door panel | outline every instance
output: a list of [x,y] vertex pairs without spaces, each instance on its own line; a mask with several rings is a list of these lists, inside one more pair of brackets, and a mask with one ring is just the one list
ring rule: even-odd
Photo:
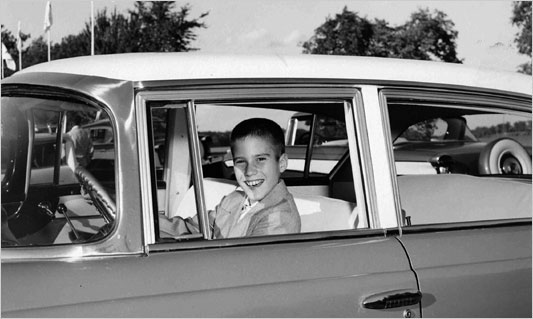
[[423,294],[422,301],[422,316],[428,317],[531,317],[532,300],[531,271],[531,223],[520,226],[475,228],[468,229],[415,234],[406,229],[401,239],[409,255],[420,282],[420,289]]
[[[406,289],[417,290],[417,284],[401,245],[396,239],[379,237],[288,243],[153,253],[146,257],[135,257],[67,262],[44,262],[10,263],[2,265],[2,310],[4,316],[69,316],[76,317],[107,316],[151,317],[166,316],[176,317],[207,316],[254,317],[260,316],[277,317],[379,317],[400,316],[407,307],[384,310],[365,309],[361,306],[366,297],[391,290]],[[409,308],[418,314],[418,304]],[[4,287],[17,288],[6,292]]]

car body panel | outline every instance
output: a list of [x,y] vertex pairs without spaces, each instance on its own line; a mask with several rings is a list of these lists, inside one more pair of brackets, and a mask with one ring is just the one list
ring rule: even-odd
[[[2,264],[2,316],[22,316],[113,317],[117,316],[136,317],[189,317],[193,316],[240,317],[283,317],[287,316],[310,317],[340,316],[351,317],[399,317],[405,308],[382,310],[363,309],[361,305],[365,298],[372,294],[399,289],[417,289],[415,279],[401,245],[393,238],[385,238],[381,235],[367,238],[349,238],[333,240],[267,245],[252,245],[236,247],[222,247],[204,250],[189,250],[151,253],[149,257],[134,257]],[[47,292],[38,298],[29,298],[39,291],[44,292],[45,286]],[[361,257],[366,255],[374,256],[371,260]],[[7,287],[18,287],[9,292]]]
[[523,299],[519,296],[532,296],[531,277],[531,221],[512,227],[501,226],[467,227],[438,232],[412,231],[404,230],[401,241],[405,246],[417,275],[423,295],[422,300],[422,316],[427,317],[478,317],[480,309],[492,309],[483,314],[487,317],[527,317],[531,315],[531,298]]

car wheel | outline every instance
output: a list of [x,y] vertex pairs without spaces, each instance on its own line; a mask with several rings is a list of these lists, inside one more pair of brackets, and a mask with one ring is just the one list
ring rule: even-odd
[[497,174],[512,175],[531,174],[532,170],[532,164],[531,157],[521,144],[510,138],[501,138],[491,142],[485,146],[480,155],[478,168],[480,174]]

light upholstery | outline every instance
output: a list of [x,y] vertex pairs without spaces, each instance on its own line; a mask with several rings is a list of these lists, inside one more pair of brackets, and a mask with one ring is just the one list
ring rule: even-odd
[[412,225],[490,220],[526,217],[532,217],[532,204],[531,200],[532,184],[499,178],[480,177],[458,174],[440,174],[438,175],[407,175],[398,177],[401,202],[402,207],[405,211],[406,216],[410,216]]
[[[350,202],[318,195],[306,195],[297,193],[293,193],[294,200],[300,214],[302,223],[302,232],[328,231],[334,230],[353,229],[358,219],[355,204]],[[207,210],[214,210],[216,206],[225,195],[235,190],[237,186],[236,182],[224,179],[208,178],[203,179],[206,206]],[[180,203],[177,211],[169,217],[179,216],[183,218],[194,216],[196,212],[195,193],[193,188],[191,187]]]

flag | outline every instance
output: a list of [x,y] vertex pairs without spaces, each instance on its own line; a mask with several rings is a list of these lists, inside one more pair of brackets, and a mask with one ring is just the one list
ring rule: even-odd
[[21,30],[21,23],[22,22],[18,21],[17,42],[17,49],[19,53],[20,56],[22,52],[22,47]]
[[48,0],[46,6],[45,10],[44,27],[44,32],[49,31],[53,23],[52,15],[52,11],[51,2],[49,1]]
[[6,64],[7,68],[12,69],[10,70],[16,71],[16,66],[15,62],[12,57],[9,53],[5,45],[2,42],[2,60],[6,62]]

